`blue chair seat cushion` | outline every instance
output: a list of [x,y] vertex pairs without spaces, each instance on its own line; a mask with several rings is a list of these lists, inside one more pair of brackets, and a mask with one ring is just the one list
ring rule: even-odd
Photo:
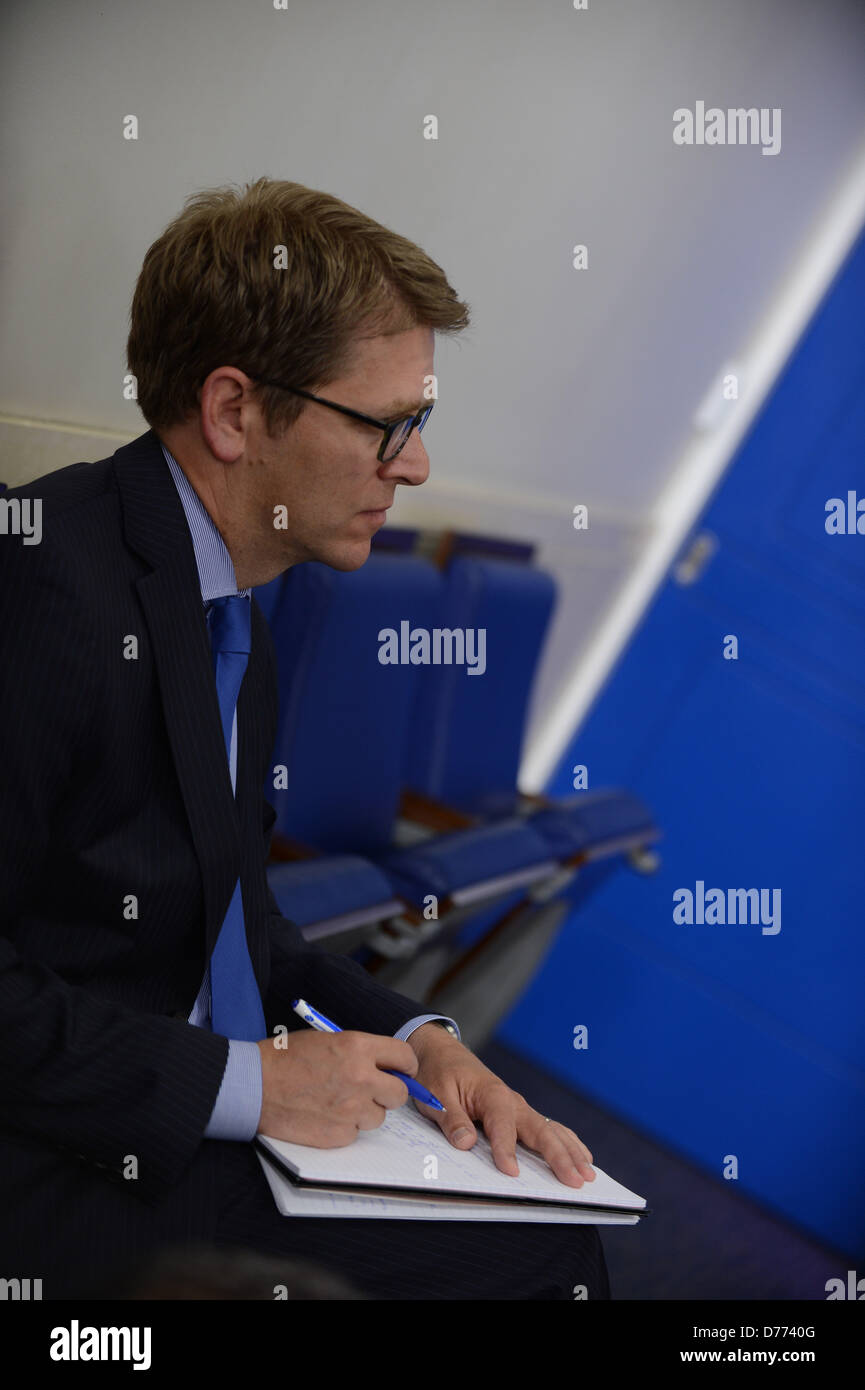
[[455,891],[510,874],[521,869],[550,864],[553,858],[548,844],[524,819],[512,819],[463,830],[378,856],[376,861],[388,876],[396,892],[405,897],[416,907],[423,907],[423,898],[433,893],[440,901]]
[[607,843],[612,845],[624,838],[654,838],[657,832],[651,813],[639,799],[624,791],[604,789],[560,801],[554,807],[541,809],[531,814],[527,822],[546,841],[550,854],[560,860],[570,859],[576,854],[599,850]]
[[283,915],[301,927],[387,902],[396,896],[388,879],[374,864],[359,856],[337,855],[267,866],[268,882]]

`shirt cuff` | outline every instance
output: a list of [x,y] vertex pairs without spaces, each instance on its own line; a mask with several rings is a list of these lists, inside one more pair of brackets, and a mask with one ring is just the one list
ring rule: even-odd
[[229,1040],[228,1060],[216,1101],[204,1134],[206,1138],[233,1140],[252,1140],[256,1134],[261,1114],[263,1092],[261,1055],[256,1042]]
[[412,1018],[395,1033],[394,1037],[401,1040],[406,1040],[412,1032],[426,1022],[435,1021],[445,1021],[451,1024],[456,1029],[457,1037],[461,1041],[459,1028],[453,1019],[434,1014],[427,1014]]

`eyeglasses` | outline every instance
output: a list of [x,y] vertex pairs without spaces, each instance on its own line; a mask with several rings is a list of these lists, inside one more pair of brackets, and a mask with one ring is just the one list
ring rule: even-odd
[[274,386],[294,393],[381,429],[384,433],[376,458],[381,462],[391,461],[401,452],[415,427],[421,433],[432,411],[435,401],[423,408],[416,414],[391,423],[381,421],[355,410],[313,394],[305,390],[267,379],[250,377],[262,385]]

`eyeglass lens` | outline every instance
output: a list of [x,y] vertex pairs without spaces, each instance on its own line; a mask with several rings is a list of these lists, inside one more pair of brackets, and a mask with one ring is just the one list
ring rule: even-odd
[[[401,450],[407,441],[414,426],[414,417],[408,417],[397,425],[392,434],[384,454],[384,461],[389,461]],[[422,415],[417,427],[419,432],[423,430],[432,408],[430,406]]]

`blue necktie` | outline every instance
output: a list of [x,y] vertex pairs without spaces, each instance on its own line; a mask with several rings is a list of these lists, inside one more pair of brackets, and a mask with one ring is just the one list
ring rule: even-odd
[[[256,1041],[268,1036],[260,994],[253,970],[246,937],[240,882],[238,878],[223,924],[213,950],[209,966],[211,993],[211,1026],[213,1032],[236,1040]],[[210,628],[218,702],[226,749],[229,760],[232,727],[239,691],[246,669],[251,646],[250,600],[241,594],[216,598],[211,605]]]

